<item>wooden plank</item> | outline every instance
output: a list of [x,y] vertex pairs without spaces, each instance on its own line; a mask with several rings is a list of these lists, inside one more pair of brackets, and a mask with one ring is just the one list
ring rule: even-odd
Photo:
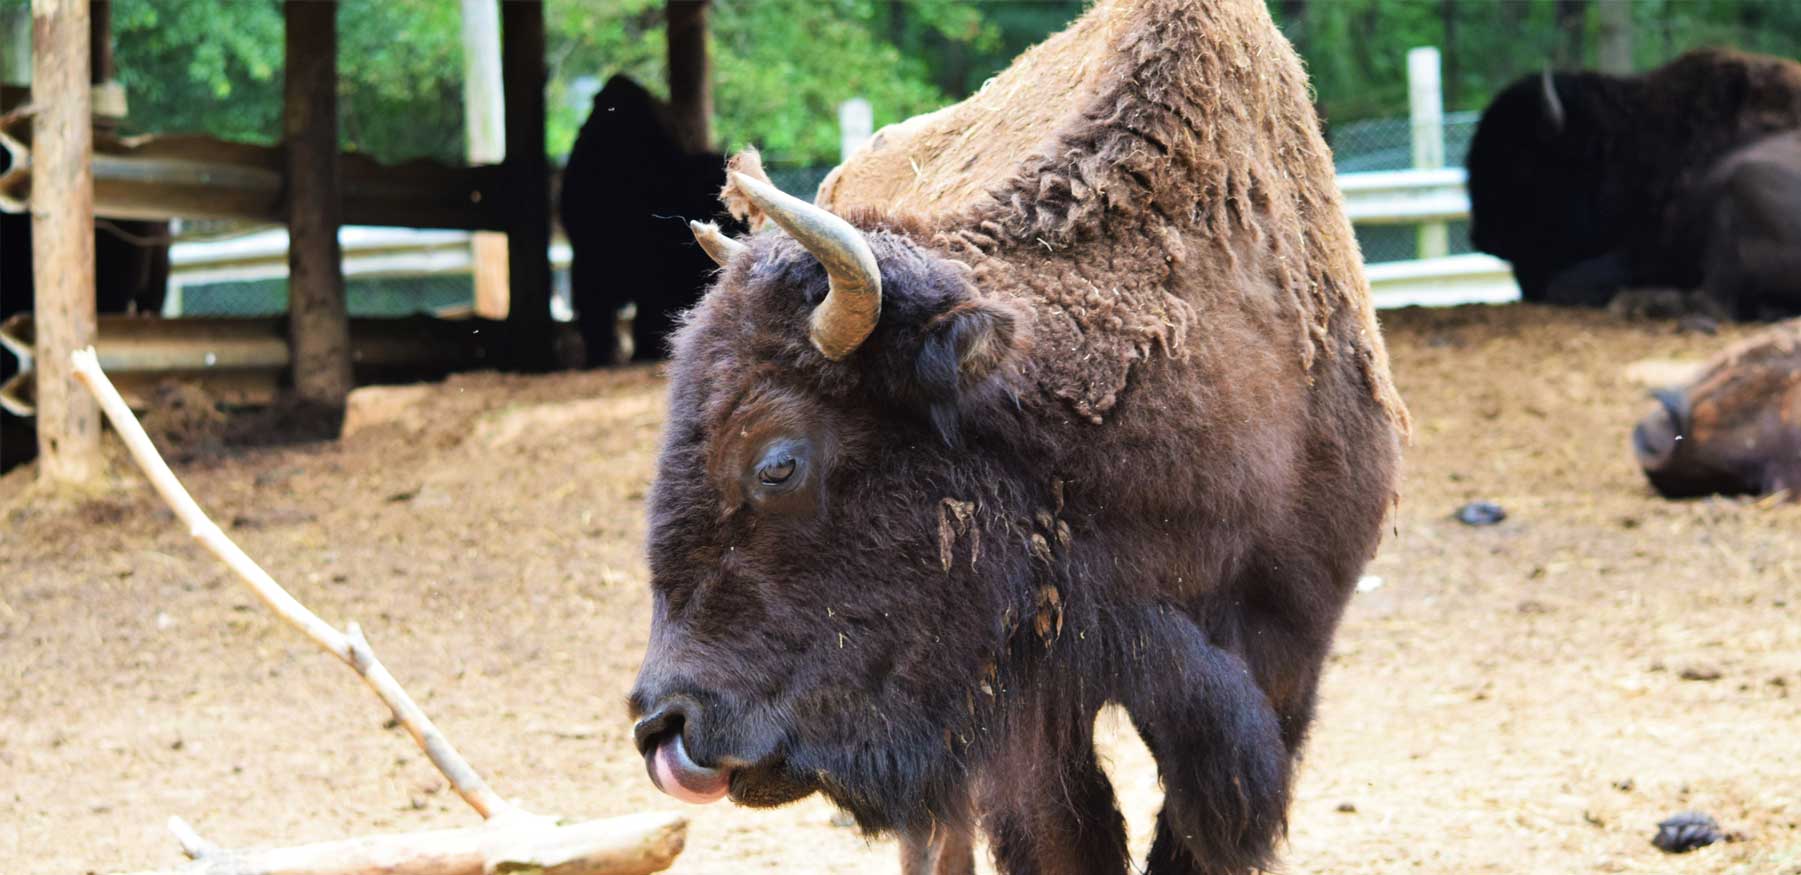
[[708,0],[666,0],[666,56],[670,97],[671,125],[678,144],[688,153],[711,152],[712,136],[712,98],[710,86],[710,63],[707,46]]
[[92,343],[96,330],[91,107],[88,0],[32,0],[33,36],[32,78],[37,114],[32,118],[34,183],[31,198],[35,307],[38,326],[37,399],[40,479],[69,484],[93,479],[100,472],[99,411],[92,397],[75,380],[69,354]]
[[545,141],[545,85],[543,5],[541,0],[510,0],[502,4],[502,72],[505,100],[505,121],[508,210],[509,282],[510,300],[507,319],[515,347],[515,365],[530,369],[549,368],[555,360],[551,344],[549,243],[551,214],[548,164]]
[[[496,164],[505,158],[504,108],[502,77],[498,0],[461,0],[464,65],[464,103],[467,144],[466,157],[471,164]],[[508,274],[506,235],[482,231],[474,235],[471,246],[475,314],[487,318],[505,318],[508,307]]]
[[294,388],[301,400],[341,408],[352,385],[351,350],[338,236],[342,212],[337,126],[336,19],[338,4],[333,0],[286,0],[284,5],[285,31],[284,138],[286,149],[286,212],[290,235],[289,258],[289,320]]

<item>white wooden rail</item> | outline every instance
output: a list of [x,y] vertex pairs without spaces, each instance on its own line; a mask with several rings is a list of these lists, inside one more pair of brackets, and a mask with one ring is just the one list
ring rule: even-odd
[[[1417,225],[1467,219],[1469,207],[1461,168],[1341,174],[1338,179],[1348,217],[1356,225]],[[1518,291],[1506,262],[1474,254],[1370,264],[1367,269],[1378,307],[1498,302],[1518,299]],[[340,231],[346,277],[384,277],[468,274],[471,269],[469,236],[466,232],[348,226]],[[171,247],[172,268],[169,315],[179,314],[181,286],[285,277],[287,232],[278,227],[228,239],[178,242]],[[566,269],[570,258],[568,243],[558,240],[551,247],[552,266]]]

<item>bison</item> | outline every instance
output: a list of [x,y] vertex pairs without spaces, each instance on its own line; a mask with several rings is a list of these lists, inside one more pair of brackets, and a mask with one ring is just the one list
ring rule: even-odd
[[1653,393],[1659,405],[1633,429],[1633,446],[1639,462],[1652,486],[1665,497],[1678,498],[1717,494],[1770,494],[1786,490],[1793,496],[1801,491],[1801,320],[1781,324],[1721,354],[1703,368],[1699,376],[1683,389],[1664,389]]
[[[714,265],[695,247],[682,218],[710,218],[722,211],[716,195],[725,180],[722,155],[684,152],[669,129],[662,104],[634,80],[618,74],[605,83],[575,141],[563,175],[558,215],[572,246],[571,293],[590,364],[610,364],[628,357],[642,359],[662,358],[676,315],[692,306],[703,291]],[[621,312],[633,306],[630,353],[623,348],[617,328]]]
[[774,229],[738,240],[695,226],[722,273],[674,337],[668,415],[647,514],[653,612],[648,649],[629,701],[636,743],[657,786],[680,799],[771,807],[820,792],[871,834],[900,834],[905,872],[968,873],[978,820],[1002,872],[1125,873],[1129,864],[1122,818],[1091,741],[1098,708],[1121,704],[1157,760],[1166,794],[1148,867],[1154,873],[1244,873],[1270,863],[1333,631],[1395,500],[1398,459],[1407,426],[1301,65],[1260,1],[1109,0],[1018,60],[967,102],[903,124],[838,176],[835,198],[869,199],[855,168],[906,141],[950,143],[951,155],[921,151],[910,182],[882,181],[892,202],[936,206],[921,212],[870,205],[833,211],[778,191],[746,165],[732,175],[726,201]]
[[[1714,232],[1726,218],[1691,218],[1698,212],[1732,213],[1733,201],[1698,183],[1729,151],[1774,132],[1801,128],[1801,64],[1789,60],[1718,49],[1692,51],[1647,74],[1621,77],[1589,72],[1544,74],[1520,78],[1498,95],[1484,112],[1467,156],[1472,242],[1477,248],[1509,261],[1525,300],[1589,306],[1605,305],[1622,287],[1698,289],[1720,310],[1737,317],[1801,309],[1791,292],[1769,297],[1763,279],[1784,272],[1777,263],[1744,257],[1723,265],[1716,256],[1735,242]],[[1789,215],[1801,209],[1801,199],[1782,204]]]

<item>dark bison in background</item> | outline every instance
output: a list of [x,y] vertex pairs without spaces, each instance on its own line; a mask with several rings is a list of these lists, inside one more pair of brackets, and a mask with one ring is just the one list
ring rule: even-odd
[[1773,208],[1793,217],[1801,207],[1791,193],[1752,195],[1736,184],[1711,188],[1701,182],[1728,152],[1775,132],[1801,127],[1801,64],[1788,60],[1718,49],[1692,51],[1647,74],[1623,77],[1587,72],[1525,76],[1500,93],[1484,112],[1466,159],[1474,246],[1509,261],[1526,300],[1600,307],[1622,288],[1695,289],[1725,315],[1742,318],[1801,311],[1790,260],[1770,260],[1762,247],[1742,243],[1761,232],[1746,214]]
[[[780,192],[750,171],[734,174],[725,200],[782,230],[736,240],[696,227],[724,270],[673,341],[668,422],[648,509],[653,621],[643,667],[630,698],[637,742],[655,784],[680,799],[774,806],[820,792],[870,831],[902,834],[904,872],[968,873],[978,821],[1003,872],[1125,873],[1129,866],[1123,821],[1091,740],[1100,707],[1120,703],[1156,758],[1165,792],[1148,872],[1244,874],[1270,865],[1332,634],[1393,505],[1405,419],[1300,63],[1259,0],[1104,2],[1017,62],[970,101],[886,130],[865,159],[896,148],[983,176],[881,178],[927,200],[961,191],[970,198],[940,211],[888,213],[875,203],[834,212]],[[857,202],[857,173],[839,177],[834,203]]]
[[635,303],[632,333],[632,358],[663,358],[676,315],[692,306],[702,293],[714,266],[695,244],[684,220],[712,218],[722,210],[717,195],[724,182],[724,157],[715,153],[689,154],[679,146],[669,128],[664,107],[649,92],[626,76],[613,76],[594,99],[591,114],[579,132],[563,174],[558,213],[572,248],[571,290],[590,364],[611,364],[623,358],[616,329],[621,310]]
[[1659,405],[1634,428],[1633,443],[1640,465],[1654,488],[1665,497],[1677,498],[1716,494],[1770,494],[1787,489],[1792,499],[1801,495],[1801,319],[1781,324],[1715,357],[1687,387],[1654,392]]

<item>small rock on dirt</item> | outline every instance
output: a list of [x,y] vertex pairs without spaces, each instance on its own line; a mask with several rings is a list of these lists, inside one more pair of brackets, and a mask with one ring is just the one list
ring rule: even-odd
[[1507,513],[1500,505],[1485,501],[1473,501],[1459,508],[1455,515],[1457,520],[1467,525],[1474,526],[1486,526],[1496,524],[1506,519]]
[[1343,802],[1338,804],[1335,810],[1340,813],[1356,813],[1358,809],[1354,803],[1350,802]]
[[1678,814],[1659,823],[1657,833],[1652,840],[1653,845],[1666,853],[1677,854],[1683,853],[1718,842],[1724,837],[1715,819],[1703,812],[1691,811]]
[[1724,673],[1716,666],[1705,664],[1696,664],[1682,668],[1679,673],[1680,679],[1688,681],[1712,681],[1720,679]]

